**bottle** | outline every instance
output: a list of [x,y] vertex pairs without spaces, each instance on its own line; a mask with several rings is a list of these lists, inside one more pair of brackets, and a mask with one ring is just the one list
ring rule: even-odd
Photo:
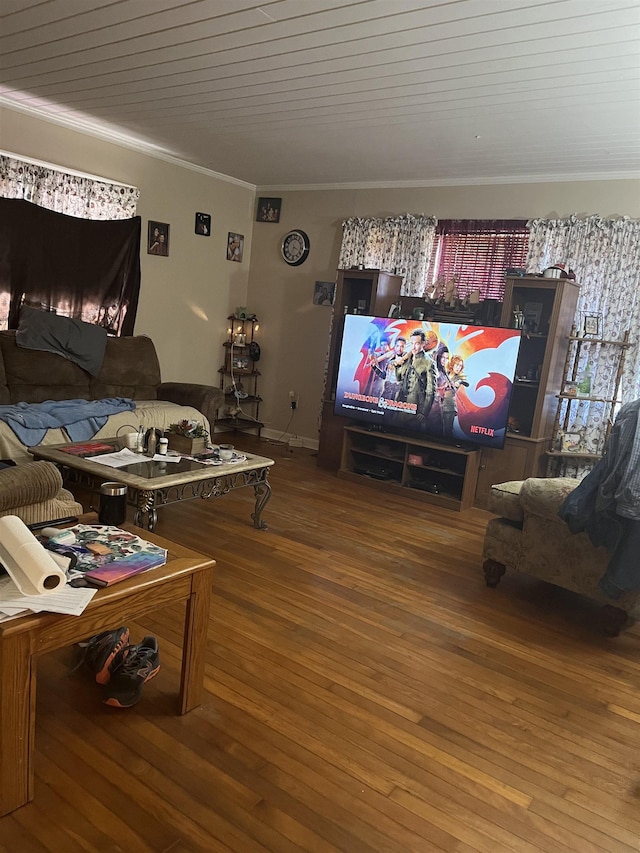
[[138,453],[144,453],[144,429],[142,425],[139,428],[136,447],[135,451]]
[[155,428],[152,428],[149,433],[147,448],[147,455],[153,458],[156,452],[157,442],[157,437]]
[[591,393],[591,367],[590,363],[587,363],[584,371],[577,387],[578,396],[585,397],[589,397]]
[[168,447],[168,440],[166,437],[162,437],[159,439],[157,452],[161,455],[167,455]]

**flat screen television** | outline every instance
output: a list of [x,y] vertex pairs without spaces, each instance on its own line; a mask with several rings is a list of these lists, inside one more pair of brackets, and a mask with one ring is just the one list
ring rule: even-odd
[[392,432],[442,440],[456,444],[469,444],[502,448],[506,436],[509,406],[521,336],[520,330],[452,323],[386,318],[361,315],[346,315],[339,360],[334,413]]

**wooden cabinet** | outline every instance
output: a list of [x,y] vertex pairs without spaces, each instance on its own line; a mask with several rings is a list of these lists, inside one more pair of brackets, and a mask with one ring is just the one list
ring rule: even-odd
[[247,430],[256,429],[259,436],[263,425],[259,418],[260,403],[262,399],[258,391],[260,372],[257,368],[255,336],[259,326],[257,318],[247,319],[229,316],[228,340],[224,342],[224,365],[219,369],[220,379],[220,387],[225,392],[225,405],[220,416],[216,418],[215,427],[219,430]]
[[480,468],[478,476],[475,505],[481,507],[486,507],[491,486],[497,483],[525,479],[529,477],[545,477],[545,452],[550,445],[550,438],[535,439],[519,436],[508,435],[503,450],[492,448],[483,448],[481,452]]
[[522,335],[509,413],[509,430],[503,451],[483,448],[475,502],[477,506],[486,507],[491,485],[504,481],[546,475],[546,452],[550,450],[557,408],[557,396],[561,389],[569,337],[576,312],[579,288],[576,283],[567,279],[549,279],[538,276],[507,277],[500,321],[501,327],[522,328]]
[[336,472],[340,466],[343,429],[350,421],[333,413],[336,389],[340,350],[344,326],[344,315],[349,314],[360,314],[387,317],[391,306],[399,301],[402,277],[382,270],[337,270],[336,289],[331,328],[323,400],[317,461],[319,466]]
[[476,489],[480,452],[437,442],[369,430],[363,427],[345,426],[341,464],[338,477],[350,479],[387,491],[460,511],[472,506]]
[[514,328],[518,315],[522,315],[522,336],[510,408],[511,432],[532,438],[551,437],[557,406],[557,398],[562,382],[569,335],[574,320],[579,292],[579,285],[567,279],[548,279],[536,276],[507,278],[500,326]]

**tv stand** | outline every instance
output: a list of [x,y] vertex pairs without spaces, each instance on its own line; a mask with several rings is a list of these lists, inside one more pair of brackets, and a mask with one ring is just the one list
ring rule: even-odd
[[337,476],[408,497],[459,511],[469,508],[473,505],[479,470],[480,450],[389,432],[382,432],[359,426],[345,426],[341,465]]

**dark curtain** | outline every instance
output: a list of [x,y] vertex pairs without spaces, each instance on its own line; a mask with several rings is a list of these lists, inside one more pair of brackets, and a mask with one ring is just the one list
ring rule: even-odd
[[8,328],[17,328],[21,303],[97,324],[118,335],[132,335],[139,297],[141,217],[121,220],[87,220],[51,211],[23,200],[0,198],[0,292],[8,292],[10,296]]

